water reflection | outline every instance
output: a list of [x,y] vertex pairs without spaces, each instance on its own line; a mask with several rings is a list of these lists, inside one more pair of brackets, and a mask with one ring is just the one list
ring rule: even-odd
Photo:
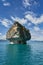
[[10,42],[5,41],[1,41],[0,44],[0,65],[43,65],[43,42],[33,42],[27,43],[30,45],[24,44],[16,44],[12,45],[8,43]]
[[[31,60],[30,62],[31,58],[31,47],[28,45],[23,44],[25,45],[22,44],[17,44],[11,45],[10,43],[7,47],[7,51],[6,49],[7,53],[7,54],[6,58],[7,56],[6,61],[6,65],[31,65]],[[28,60],[29,60],[29,61],[28,62]]]

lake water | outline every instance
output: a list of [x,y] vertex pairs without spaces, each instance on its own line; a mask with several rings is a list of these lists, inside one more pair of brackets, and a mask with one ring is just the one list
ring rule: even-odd
[[35,42],[31,41],[30,41],[26,44],[15,44],[11,45],[10,42],[6,41],[0,41],[0,65],[43,65],[43,42],[37,42],[33,41]]

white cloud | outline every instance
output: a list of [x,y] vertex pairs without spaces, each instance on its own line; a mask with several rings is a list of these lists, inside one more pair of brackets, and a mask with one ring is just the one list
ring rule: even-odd
[[38,4],[35,0],[34,3],[34,5],[37,5]]
[[43,30],[41,32],[43,35]]
[[[31,22],[36,25],[42,23],[43,21],[43,14],[39,17],[37,17],[33,14],[27,14],[26,13],[25,18]],[[33,15],[34,15],[34,16],[33,17]]]
[[7,0],[2,0],[3,2]]
[[4,6],[8,6],[12,5],[8,2],[3,3]]
[[39,7],[39,2],[35,0],[23,0],[23,5],[26,9],[26,7],[30,7],[31,8],[30,6],[34,6],[34,7],[38,5]]
[[43,36],[39,35],[32,35],[32,39],[30,40],[37,41],[43,41]]
[[1,19],[1,21],[0,21],[2,24],[3,25],[7,28],[10,27],[8,26],[13,24],[12,21],[5,18],[6,19]]
[[43,34],[43,29],[40,29],[39,31],[42,36]]
[[11,4],[11,3],[5,0],[2,0],[3,4],[3,6],[10,6]]
[[26,7],[31,5],[29,1],[31,0],[23,0],[23,4],[25,8],[26,8]]
[[15,20],[15,19],[12,15],[11,18],[14,22]]
[[15,17],[11,16],[11,19],[14,21],[16,21],[22,24],[26,24],[27,22],[27,20],[23,18]]
[[28,26],[31,26],[33,24],[29,23],[28,22]]
[[6,35],[3,35],[1,32],[0,35],[0,40],[5,40],[6,39]]
[[2,20],[2,24],[6,27],[8,27],[8,23],[4,20]]
[[30,31],[31,33],[31,40],[36,41],[43,41],[43,34],[42,34],[40,29],[40,32],[36,31],[34,29]]
[[36,41],[43,41],[43,30],[38,27],[39,26],[34,26],[34,27],[30,29],[31,36],[31,40]]
[[3,33],[0,33],[0,37],[2,34]]
[[1,32],[0,39],[1,40],[6,40],[6,35],[2,35],[2,34]]
[[40,31],[40,28],[36,26],[34,26],[34,30],[36,31]]
[[28,15],[29,14],[33,16],[33,17],[38,15],[31,11],[27,11],[23,14],[26,15]]

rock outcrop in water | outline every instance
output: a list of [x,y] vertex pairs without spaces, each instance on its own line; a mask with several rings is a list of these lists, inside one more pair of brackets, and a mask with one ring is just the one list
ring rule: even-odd
[[15,22],[12,27],[8,30],[6,37],[9,41],[14,43],[18,43],[23,44],[21,43],[25,44],[26,41],[31,39],[31,36],[29,30],[27,29],[19,23],[17,22]]

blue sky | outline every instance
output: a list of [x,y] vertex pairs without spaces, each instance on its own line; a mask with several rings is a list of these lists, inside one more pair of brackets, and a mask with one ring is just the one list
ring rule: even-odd
[[32,38],[30,39],[34,40],[43,41],[43,0],[0,0],[0,39],[5,39],[6,37],[6,33],[11,26],[13,25],[14,21],[17,21],[23,25],[30,30],[30,31]]

